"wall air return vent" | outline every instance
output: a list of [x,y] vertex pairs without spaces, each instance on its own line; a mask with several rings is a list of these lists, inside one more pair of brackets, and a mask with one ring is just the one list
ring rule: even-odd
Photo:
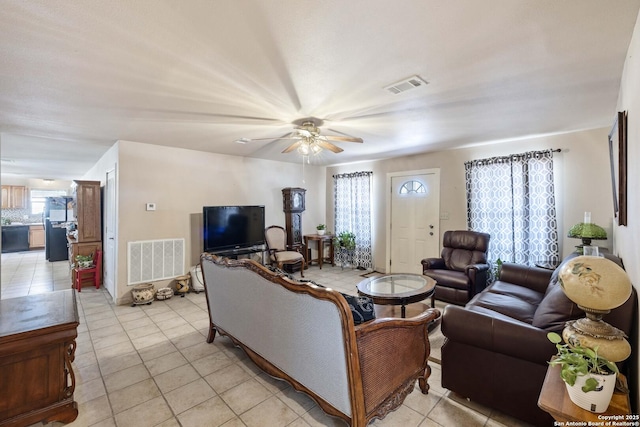
[[385,87],[385,89],[394,94],[398,94],[409,90],[418,88],[424,86],[429,83],[416,75],[406,79]]

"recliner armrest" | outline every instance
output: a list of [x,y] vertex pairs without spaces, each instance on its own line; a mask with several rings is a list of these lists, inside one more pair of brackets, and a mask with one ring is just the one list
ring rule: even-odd
[[423,272],[424,270],[433,269],[445,269],[447,268],[445,262],[443,258],[426,258],[421,261],[421,262],[423,266]]
[[465,271],[467,275],[470,275],[470,270],[474,270],[477,272],[484,272],[489,270],[489,264],[470,264],[472,265],[468,265],[465,267]]
[[516,284],[533,290],[541,293],[545,293],[551,279],[553,271],[541,268],[511,263],[503,263],[501,267],[499,280],[505,282]]
[[547,363],[556,351],[555,347],[547,338],[547,331],[532,326],[516,320],[510,321],[453,305],[447,305],[444,310],[441,327],[443,333],[448,340],[461,343],[493,352],[543,365]]

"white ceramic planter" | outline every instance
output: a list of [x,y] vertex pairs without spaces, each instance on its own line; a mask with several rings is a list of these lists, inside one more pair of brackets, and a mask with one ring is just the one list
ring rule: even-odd
[[[574,386],[566,385],[569,396],[572,402],[585,410],[596,413],[601,413],[606,411],[610,402],[615,388],[616,378],[616,374],[605,375],[593,374],[578,376]],[[595,378],[599,384],[595,391],[583,392],[582,387],[588,378]]]
[[327,230],[317,230],[317,234],[320,235],[324,235],[326,231]]

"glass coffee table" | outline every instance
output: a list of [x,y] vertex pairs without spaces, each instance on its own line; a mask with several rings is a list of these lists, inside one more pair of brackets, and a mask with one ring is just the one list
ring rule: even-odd
[[372,298],[374,304],[385,305],[401,305],[401,318],[406,317],[406,305],[421,301],[427,299],[434,293],[436,281],[428,276],[413,274],[394,273],[377,277],[368,278],[360,282],[357,286],[358,293],[365,296]]

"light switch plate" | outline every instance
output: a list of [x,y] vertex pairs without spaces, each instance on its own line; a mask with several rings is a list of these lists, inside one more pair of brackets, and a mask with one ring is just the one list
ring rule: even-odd
[[146,203],[146,210],[149,211],[155,211],[156,209],[156,204],[154,203]]

